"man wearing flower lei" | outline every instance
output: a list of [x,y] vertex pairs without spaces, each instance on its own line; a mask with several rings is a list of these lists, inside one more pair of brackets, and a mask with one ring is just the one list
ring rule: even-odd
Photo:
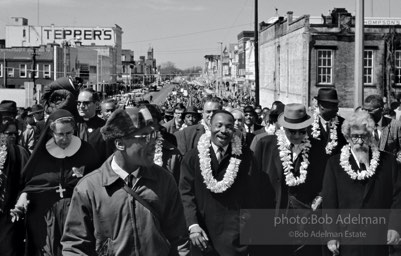
[[[346,245],[346,240],[327,238],[327,247],[335,256],[339,253],[343,256],[367,256],[388,255],[388,245],[397,245],[400,239],[401,224],[400,220],[401,196],[401,177],[394,156],[384,151],[380,151],[373,141],[372,133],[375,127],[375,123],[366,111],[358,111],[342,124],[342,131],[347,140],[348,144],[343,147],[340,154],[330,158],[327,164],[323,185],[323,209],[336,209],[348,212],[352,209],[363,209],[370,212],[370,209],[390,209],[385,222],[387,226],[383,229],[378,229],[373,232],[367,232],[370,241],[375,240],[374,245],[353,245]],[[349,231],[357,231],[366,230],[367,226],[351,225],[342,225],[336,221],[333,225],[325,225],[327,230],[335,232],[345,228]]]
[[180,165],[182,158],[182,156],[178,149],[170,140],[170,136],[175,140],[175,136],[162,129],[164,128],[159,123],[161,118],[161,114],[154,105],[147,104],[137,107],[127,107],[126,111],[129,115],[133,121],[135,125],[140,126],[144,126],[151,122],[157,131],[157,135],[155,143],[155,147],[154,162],[155,164],[164,168],[170,172],[174,176],[175,180],[178,184],[180,172]]
[[318,95],[314,98],[317,100],[317,110],[314,114],[314,121],[310,132],[310,136],[316,139],[324,142],[324,149],[328,157],[340,153],[341,148],[347,143],[344,137],[341,132],[341,126],[344,121],[342,117],[337,115],[339,102],[336,90],[331,88],[322,88],[318,91]]
[[200,123],[183,129],[173,134],[176,136],[177,142],[177,146],[183,156],[191,149],[195,148],[198,143],[199,139],[205,132],[209,130],[210,122],[211,117],[216,110],[222,110],[222,103],[220,98],[212,96],[207,96],[203,101],[203,108],[202,119]]
[[23,255],[24,251],[24,235],[25,233],[23,223],[12,223],[10,214],[10,210],[14,208],[18,195],[22,189],[21,179],[22,175],[22,169],[28,160],[29,156],[28,152],[21,147],[9,143],[7,137],[10,136],[5,134],[6,127],[2,125],[2,116],[0,113],[0,225],[1,229],[0,234],[0,254],[7,256]]
[[[265,199],[270,197],[270,191],[266,190],[269,186],[270,181],[273,187],[275,196],[274,201],[277,216],[281,216],[282,211],[290,210],[294,212],[299,209],[310,212],[317,209],[321,201],[319,195],[321,191],[322,183],[326,161],[324,157],[325,152],[321,150],[321,142],[307,136],[307,128],[313,123],[313,118],[307,114],[305,106],[297,103],[286,104],[283,112],[278,119],[278,123],[281,128],[273,135],[269,135],[261,138],[255,147],[254,156],[254,165],[252,170],[259,178],[259,184],[255,185],[260,192],[257,202],[261,203],[262,208],[270,203]],[[292,246],[281,246],[278,248],[280,255],[320,255],[322,249],[317,246],[296,245]]]
[[200,255],[201,251],[211,253],[210,255],[247,255],[248,247],[239,243],[240,220],[240,209],[245,208],[248,203],[249,181],[248,173],[252,158],[249,150],[243,147],[239,136],[235,135],[234,118],[232,114],[224,110],[219,110],[212,115],[210,131],[203,134],[199,140],[197,147],[188,152],[184,157],[181,166],[181,173],[179,187],[184,207],[184,211],[192,245],[193,255]]

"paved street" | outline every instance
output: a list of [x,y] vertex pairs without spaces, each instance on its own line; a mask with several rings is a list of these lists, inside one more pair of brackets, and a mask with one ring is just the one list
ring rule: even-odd
[[174,84],[167,84],[159,91],[155,92],[153,91],[145,95],[144,98],[145,100],[149,100],[149,98],[152,94],[153,98],[151,103],[155,104],[159,104],[163,103],[166,99],[169,93],[173,90],[174,86]]

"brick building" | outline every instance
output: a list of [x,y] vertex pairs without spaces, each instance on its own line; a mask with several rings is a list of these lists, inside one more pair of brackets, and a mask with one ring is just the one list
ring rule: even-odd
[[[279,17],[270,23],[261,22],[260,27],[259,45],[260,71],[260,103],[265,106],[269,106],[274,100],[279,100],[285,103],[298,102],[308,105],[321,87],[332,87],[337,89],[340,100],[340,107],[354,107],[354,73],[355,17],[343,8],[336,8],[329,15],[320,17],[313,17],[306,15],[294,19],[292,12],[288,12],[286,17]],[[364,87],[364,94],[378,93],[390,99],[396,95],[401,88],[401,18],[365,18],[365,34]]]

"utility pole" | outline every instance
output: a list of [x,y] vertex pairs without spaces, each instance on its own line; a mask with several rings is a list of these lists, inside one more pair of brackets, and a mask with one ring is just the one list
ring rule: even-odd
[[7,72],[6,63],[5,51],[3,51],[3,72],[4,70],[3,75],[3,88],[7,88],[6,83],[6,76],[8,76]]
[[354,82],[355,86],[354,99],[354,107],[362,106],[364,98],[364,80],[363,82],[364,74],[363,72],[364,68],[364,0],[356,0],[356,16],[355,21],[356,19],[355,30],[355,61]]
[[223,46],[222,48],[223,42],[218,42],[220,45],[220,83],[218,87],[218,90],[217,95],[220,96],[220,93],[223,87]]
[[64,41],[63,44],[63,76],[66,77],[67,77],[67,48],[69,45],[70,44],[66,41]]
[[259,92],[260,89],[259,84],[259,53],[258,30],[258,0],[255,0],[255,8],[254,35],[254,55],[255,61],[254,59],[255,67],[255,100],[256,104],[259,104],[259,97],[260,99]]
[[36,90],[36,72],[37,74],[36,67],[36,55],[37,57],[36,49],[37,48],[33,47],[32,60],[32,71],[31,73],[32,79],[34,86],[34,90]]

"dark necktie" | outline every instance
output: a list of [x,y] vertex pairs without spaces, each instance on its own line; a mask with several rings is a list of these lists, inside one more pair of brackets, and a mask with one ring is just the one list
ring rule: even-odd
[[135,176],[132,174],[130,174],[127,178],[127,183],[128,187],[132,189],[134,184]]
[[327,134],[330,134],[330,123],[328,120],[326,123],[326,130]]
[[224,149],[221,147],[219,147],[216,154],[216,157],[219,163],[220,163],[223,157],[223,155]]

